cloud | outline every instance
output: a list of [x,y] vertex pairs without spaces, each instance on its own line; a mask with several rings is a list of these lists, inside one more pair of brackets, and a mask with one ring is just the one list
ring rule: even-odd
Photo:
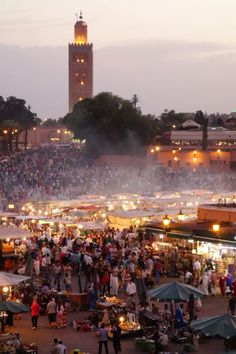
[[[178,111],[193,111],[200,109],[209,112],[229,112],[235,105],[235,83],[233,75],[236,61],[235,47],[221,45],[214,43],[197,43],[158,40],[150,42],[143,42],[120,46],[115,46],[94,50],[94,94],[104,91],[109,91],[126,98],[131,98],[134,93],[138,94],[141,107],[145,113],[159,114],[166,108],[172,108]],[[27,103],[31,105],[33,110],[42,118],[63,116],[67,112],[68,92],[68,47],[41,47],[21,48],[14,46],[0,45],[1,64],[0,69],[0,95],[6,97],[12,95],[26,99]]]

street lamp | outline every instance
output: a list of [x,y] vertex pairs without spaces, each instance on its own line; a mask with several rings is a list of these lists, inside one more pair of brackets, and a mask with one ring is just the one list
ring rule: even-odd
[[166,214],[162,221],[164,226],[167,227],[169,226],[170,222],[170,220],[167,214]]
[[34,135],[34,145],[36,145],[36,127],[33,127]]
[[181,222],[184,220],[185,216],[183,212],[182,211],[181,209],[177,216],[178,217],[178,221]]
[[212,227],[213,231],[217,233],[218,231],[219,233],[220,227],[221,226],[217,223],[213,224]]

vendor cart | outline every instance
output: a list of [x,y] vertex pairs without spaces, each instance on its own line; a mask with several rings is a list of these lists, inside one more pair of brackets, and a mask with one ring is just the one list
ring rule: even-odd
[[162,320],[161,316],[157,315],[152,312],[148,310],[144,310],[139,312],[139,320],[140,324],[144,327],[148,327],[152,326],[154,327],[156,326],[158,322],[162,321]]
[[86,293],[67,293],[67,296],[70,302],[72,308],[76,308],[80,311],[86,311],[88,308],[88,294]]

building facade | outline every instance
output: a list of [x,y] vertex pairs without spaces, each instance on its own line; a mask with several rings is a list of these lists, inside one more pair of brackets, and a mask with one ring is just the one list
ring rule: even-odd
[[82,13],[80,13],[79,20],[75,23],[74,28],[74,42],[69,44],[69,108],[69,112],[72,112],[74,105],[79,101],[81,101],[86,98],[91,98],[93,95],[93,44],[88,43],[87,38],[87,23],[83,21]]

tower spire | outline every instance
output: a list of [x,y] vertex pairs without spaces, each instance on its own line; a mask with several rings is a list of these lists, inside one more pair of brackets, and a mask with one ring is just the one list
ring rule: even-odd
[[81,21],[83,19],[82,10],[80,10],[80,16],[79,17]]

